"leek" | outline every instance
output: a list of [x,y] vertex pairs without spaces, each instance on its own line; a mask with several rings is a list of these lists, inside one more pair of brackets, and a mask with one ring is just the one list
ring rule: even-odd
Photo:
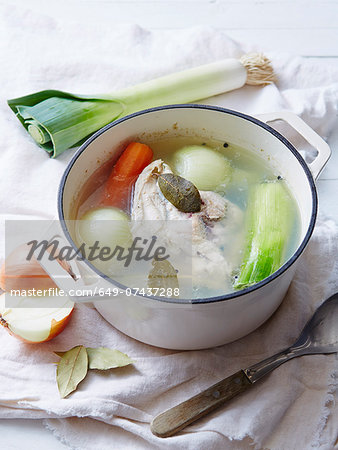
[[77,95],[55,90],[46,90],[15,99],[8,100],[8,104],[35,142],[53,157],[57,156],[67,149],[80,144],[92,134],[103,126],[117,119],[146,108],[170,104],[193,102],[241,87],[245,84],[262,85],[268,84],[274,81],[274,74],[269,60],[260,54],[243,55],[240,60],[234,59],[227,59],[166,76],[137,85],[120,91],[114,94],[89,96]]
[[272,182],[265,182],[254,187],[249,197],[249,201],[247,215],[247,245],[244,256],[239,275],[234,284],[235,289],[241,289],[252,285],[266,278],[280,268],[284,261],[291,237],[292,226],[294,222],[293,209],[290,204],[291,200],[284,184],[283,180]]

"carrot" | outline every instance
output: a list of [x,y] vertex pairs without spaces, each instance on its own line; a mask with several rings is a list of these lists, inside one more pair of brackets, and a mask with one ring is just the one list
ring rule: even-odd
[[105,185],[102,202],[104,205],[115,206],[123,209],[128,206],[128,201],[131,189],[137,177],[142,171],[153,159],[153,152],[151,148],[144,144],[136,142],[132,142],[125,149],[116,163]]

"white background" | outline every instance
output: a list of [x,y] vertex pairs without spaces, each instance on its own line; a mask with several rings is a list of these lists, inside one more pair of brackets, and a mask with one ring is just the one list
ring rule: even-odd
[[[69,17],[86,22],[97,23],[105,22],[113,27],[118,23],[137,23],[143,27],[153,29],[175,29],[200,25],[208,25],[226,31],[228,35],[236,40],[258,44],[263,49],[292,53],[320,60],[324,67],[327,63],[338,65],[338,0],[167,0],[29,0],[29,4],[26,0],[0,0],[3,4],[22,5],[26,8],[60,17]],[[66,448],[42,427],[41,421],[25,420],[0,420],[1,447],[8,449],[35,449],[40,447],[50,450]],[[329,140],[333,156],[317,182],[319,197],[320,211],[338,221],[338,118],[337,125]]]

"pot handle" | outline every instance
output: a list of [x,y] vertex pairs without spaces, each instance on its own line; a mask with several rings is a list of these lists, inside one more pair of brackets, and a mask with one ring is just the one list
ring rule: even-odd
[[[81,272],[80,267],[84,267],[83,270],[89,273],[84,266],[80,261],[70,260],[72,261],[61,260],[56,257],[50,258],[50,254],[48,251],[44,251],[38,258],[38,262],[53,280],[58,287],[69,295],[72,299],[76,298],[76,302],[91,304],[95,297],[100,296],[100,288],[101,284],[99,280],[90,283]],[[69,245],[60,234],[57,234],[47,240],[51,246],[53,242],[57,242],[62,245]],[[80,295],[80,291],[88,293]]]
[[254,117],[266,123],[278,120],[282,120],[286,122],[306,140],[310,144],[317,150],[317,157],[308,165],[314,178],[316,180],[322,171],[331,155],[331,150],[328,144],[308,125],[298,116],[292,112],[288,111],[279,111],[281,112],[276,112],[261,114]]

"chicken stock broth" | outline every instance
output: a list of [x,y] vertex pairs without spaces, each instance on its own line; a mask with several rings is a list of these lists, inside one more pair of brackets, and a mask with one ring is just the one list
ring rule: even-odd
[[[300,234],[300,221],[298,208],[284,177],[263,155],[264,151],[256,152],[229,143],[202,139],[197,137],[175,136],[145,142],[153,150],[153,174],[161,170],[182,176],[195,184],[200,193],[202,205],[201,213],[186,213],[176,210],[159,189],[157,194],[158,207],[153,200],[148,212],[147,206],[142,203],[148,194],[147,188],[156,189],[154,176],[149,178],[141,187],[142,176],[147,170],[147,166],[140,176],[136,177],[127,194],[127,201],[120,207],[127,216],[133,219],[181,220],[185,218],[192,220],[191,289],[191,298],[204,298],[224,295],[251,285],[265,278],[275,271],[289,259],[298,247]],[[76,202],[73,218],[80,219],[100,206],[105,184],[112,169],[113,163],[107,163],[92,175],[85,184]],[[175,228],[177,246],[181,246],[180,233],[183,233],[180,227]],[[175,286],[180,286],[185,283],[178,272]],[[143,283],[149,286],[149,271],[144,276]],[[140,217],[137,212],[138,208],[143,212]],[[161,159],[161,165],[156,164]]]

